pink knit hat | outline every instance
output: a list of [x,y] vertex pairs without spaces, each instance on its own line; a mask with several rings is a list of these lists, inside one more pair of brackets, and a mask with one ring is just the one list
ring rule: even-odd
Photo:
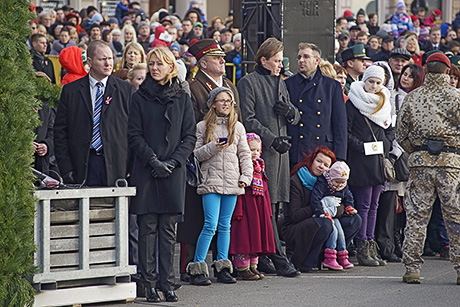
[[336,161],[331,167],[328,171],[331,180],[336,179],[344,179],[348,180],[349,176],[350,170],[348,166],[345,162],[341,161]]

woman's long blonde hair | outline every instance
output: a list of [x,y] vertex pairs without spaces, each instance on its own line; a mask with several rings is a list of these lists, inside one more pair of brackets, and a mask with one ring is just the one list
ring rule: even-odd
[[[218,119],[218,115],[216,110],[213,106],[215,102],[213,102],[210,109],[204,118],[206,131],[205,134],[207,144],[208,143],[214,141],[213,136],[217,123]],[[229,133],[228,138],[228,142],[230,145],[233,143],[235,136],[235,130],[236,124],[238,120],[238,116],[235,110],[234,106],[234,102],[232,102],[230,112],[228,118],[227,126]],[[227,91],[223,92],[228,94],[228,96],[234,99],[231,94]],[[225,136],[220,136],[223,137]]]
[[373,112],[370,114],[372,115],[376,113],[382,109],[384,105],[386,97],[382,91],[383,90],[379,90],[379,91],[374,94],[378,96],[379,96],[379,102],[377,106]]

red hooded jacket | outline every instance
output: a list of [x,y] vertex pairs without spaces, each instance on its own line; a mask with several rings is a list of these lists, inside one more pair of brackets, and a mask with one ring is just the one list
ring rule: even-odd
[[82,57],[82,52],[80,48],[73,46],[69,46],[71,47],[64,48],[59,55],[59,61],[61,65],[68,73],[62,78],[61,83],[62,86],[66,84],[70,83],[87,75],[87,73],[84,67]]

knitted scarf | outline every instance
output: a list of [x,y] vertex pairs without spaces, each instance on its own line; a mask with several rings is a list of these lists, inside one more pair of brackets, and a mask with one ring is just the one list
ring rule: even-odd
[[301,167],[297,173],[303,185],[310,190],[312,190],[317,180],[317,177],[313,176],[310,172],[307,167]]
[[253,160],[253,169],[254,169],[252,182],[251,186],[252,190],[252,195],[257,196],[262,196],[264,195],[263,190],[263,176],[265,167],[264,165],[264,161],[261,157],[257,159]]
[[383,106],[378,112],[371,115],[375,110],[378,105],[379,101],[379,96],[375,94],[366,92],[364,89],[364,81],[356,81],[351,84],[350,91],[348,96],[353,105],[360,111],[360,113],[376,124],[385,129],[391,125],[391,112],[390,93],[387,88],[383,87],[381,91],[385,96],[385,101]]

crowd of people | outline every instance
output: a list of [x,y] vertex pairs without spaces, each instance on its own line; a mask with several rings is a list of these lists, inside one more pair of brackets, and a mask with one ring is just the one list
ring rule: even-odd
[[[355,17],[349,10],[337,20],[336,64],[323,60],[322,50],[312,42],[299,42],[296,59],[299,72],[293,74],[286,70],[283,43],[275,38],[266,39],[257,50],[254,71],[244,76],[238,68],[227,70],[225,63],[241,64],[241,35],[232,25],[232,18],[213,17],[209,25],[195,0],[183,18],[162,8],[148,19],[138,3],[121,0],[113,17],[108,19],[91,6],[78,12],[66,7],[40,12],[36,7],[38,21],[30,21],[31,34],[28,40],[37,76],[56,82],[53,65],[46,55],[57,54],[62,67],[62,93],[56,110],[45,107],[38,113],[44,124],[37,132],[35,168],[46,173],[52,168],[60,173],[65,183],[92,186],[113,186],[118,178],[127,178],[138,194],[130,200],[129,251],[130,263],[137,265],[138,296],[144,296],[150,302],[168,301],[178,301],[173,262],[175,242],[180,242],[180,280],[200,287],[212,284],[206,260],[211,248],[214,272],[218,282],[231,284],[241,280],[258,280],[269,274],[292,277],[326,268],[339,271],[354,268],[349,255],[356,255],[357,263],[364,266],[385,266],[389,262],[404,262],[406,269],[403,282],[420,283],[421,256],[440,252],[440,258],[451,260],[460,276],[458,201],[459,110],[460,44],[460,12],[452,25],[442,23],[440,11],[436,9],[425,19],[423,7],[410,16],[403,1],[399,1],[396,14],[379,27],[375,12],[368,15],[361,8]],[[187,177],[198,161],[202,176],[192,183]],[[435,228],[433,239],[423,248],[428,224]]]

